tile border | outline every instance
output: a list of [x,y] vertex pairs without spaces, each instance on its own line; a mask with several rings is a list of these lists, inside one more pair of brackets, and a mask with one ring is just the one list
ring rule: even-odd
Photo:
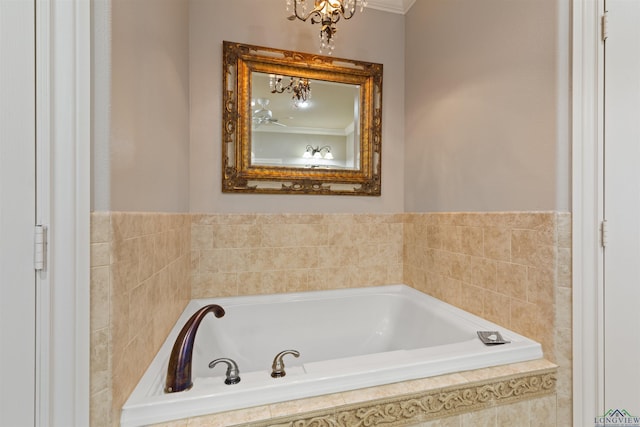
[[455,386],[409,394],[389,399],[380,399],[367,402],[345,405],[334,408],[275,418],[264,421],[239,424],[235,426],[254,427],[366,427],[378,426],[391,427],[411,425],[417,423],[481,410],[498,405],[511,404],[556,393],[557,367],[523,375],[513,375],[496,379],[476,382],[462,386]]

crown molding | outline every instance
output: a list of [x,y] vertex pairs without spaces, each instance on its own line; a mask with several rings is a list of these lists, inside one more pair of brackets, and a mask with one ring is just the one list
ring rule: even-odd
[[367,0],[367,8],[369,8],[383,11],[388,12],[400,14],[406,14],[416,0]]

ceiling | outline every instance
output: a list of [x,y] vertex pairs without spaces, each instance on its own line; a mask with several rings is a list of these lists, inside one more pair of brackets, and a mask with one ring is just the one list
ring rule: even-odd
[[401,14],[405,14],[410,8],[416,0],[367,0],[367,7],[370,8],[384,11],[389,12]]

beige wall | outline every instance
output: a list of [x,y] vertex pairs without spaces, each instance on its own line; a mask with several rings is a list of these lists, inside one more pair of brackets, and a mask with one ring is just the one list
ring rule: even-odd
[[222,11],[219,2],[207,0],[97,0],[94,9],[94,121],[92,191],[92,209],[98,211],[116,210],[126,211],[263,212],[400,212],[403,208],[402,173],[404,158],[404,16],[370,9],[347,23],[341,22],[335,56],[384,63],[385,75],[383,129],[383,196],[375,198],[323,197],[320,205],[318,198],[241,195],[222,195],[221,190],[221,42],[227,40],[311,52],[317,52],[318,25],[287,22],[284,4],[279,0],[237,0],[226,2]]
[[568,43],[569,31],[568,2],[560,0],[431,0],[416,2],[406,15],[405,116],[405,212],[427,212],[569,210],[568,61]]
[[308,23],[287,21],[281,0],[235,0],[219,10],[219,2],[207,0],[105,0],[96,2],[111,14],[111,24],[96,17],[94,76],[101,82],[93,88],[97,99],[94,119],[93,210],[183,211],[217,213],[274,212],[404,212],[534,210],[569,210],[568,82],[568,15],[565,2],[558,0],[484,0],[433,0],[416,2],[405,16],[368,9],[349,21],[340,21],[335,55],[384,63],[383,165],[382,196],[377,198],[221,194],[221,41],[228,40],[313,52],[317,51],[317,29]]
[[[97,107],[103,111],[103,116],[94,117],[94,151],[93,198],[93,210],[148,211],[183,212],[189,209],[189,25],[188,0],[111,0],[109,9],[107,0],[97,2],[102,17],[110,11],[111,21],[99,34],[101,43],[94,45],[94,72],[103,86],[109,86],[110,90],[94,86]],[[105,104],[109,105],[110,121],[106,117]],[[110,75],[100,68],[110,66]],[[103,23],[99,18],[94,20]]]
[[403,211],[404,122],[404,16],[370,9],[356,15],[351,21],[339,21],[337,44],[334,56],[380,63],[384,64],[382,146],[384,160],[382,164],[382,197],[238,195],[221,193],[221,126],[222,44],[223,40],[310,52],[318,52],[318,25],[287,21],[284,0],[235,0],[220,7],[221,2],[206,0],[190,0],[190,73],[191,95],[191,160],[190,195],[192,212],[224,213],[277,212],[377,212],[394,213]]

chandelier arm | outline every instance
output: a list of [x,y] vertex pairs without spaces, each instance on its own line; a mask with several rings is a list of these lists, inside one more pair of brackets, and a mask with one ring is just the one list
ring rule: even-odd
[[[350,9],[350,15],[347,15],[344,5],[343,5],[341,1],[339,9],[336,10],[332,13],[337,15],[336,11],[337,12],[341,15],[347,20],[351,18],[354,14],[355,13],[353,9],[354,8]],[[336,22],[340,19],[339,15],[335,21],[332,22]]]
[[[321,20],[320,21],[316,21],[313,23],[320,23],[323,15],[322,12],[323,7],[321,5],[317,6],[312,10],[305,16],[300,14],[297,8],[298,2],[295,0],[293,2],[294,11],[294,15],[288,17],[289,20],[299,19],[305,22],[311,17],[313,22],[315,17]],[[340,4],[340,7],[336,9],[331,12],[332,22],[338,22],[341,15],[346,20],[350,19],[356,14],[357,8],[357,3],[353,3],[355,4],[349,9],[345,9],[344,5]]]
[[[321,52],[325,49],[333,50],[335,46],[334,40],[334,36],[337,31],[336,25],[339,21],[341,17],[348,20],[355,16],[359,3],[361,11],[366,5],[366,0],[315,0],[313,9],[306,14],[307,6],[306,0],[288,0],[288,10],[291,11],[290,6],[293,5],[293,14],[287,18],[292,21],[297,18],[305,22],[310,19],[312,24],[321,24],[320,34],[321,44]],[[300,4],[302,11],[297,8]]]
[[[298,2],[297,0],[293,0],[294,11],[294,15],[288,17],[289,20],[299,19],[305,22],[311,17],[313,23],[313,15],[317,15],[321,20],[322,16],[321,11],[323,9],[319,6],[317,6],[312,10],[305,16],[304,15],[300,15],[297,8]],[[319,22],[321,21],[316,21]]]
[[356,13],[356,12],[355,8],[353,8],[349,10],[348,13],[344,11],[344,8],[341,12],[342,17],[343,16],[345,20],[348,20],[352,18]]
[[[340,8],[335,10],[333,13],[339,12],[342,17],[346,20],[348,20],[352,18],[356,13],[357,7],[357,1],[354,1],[353,5],[348,9],[346,9],[344,5],[340,2]],[[336,21],[333,22],[337,22],[337,19]]]

